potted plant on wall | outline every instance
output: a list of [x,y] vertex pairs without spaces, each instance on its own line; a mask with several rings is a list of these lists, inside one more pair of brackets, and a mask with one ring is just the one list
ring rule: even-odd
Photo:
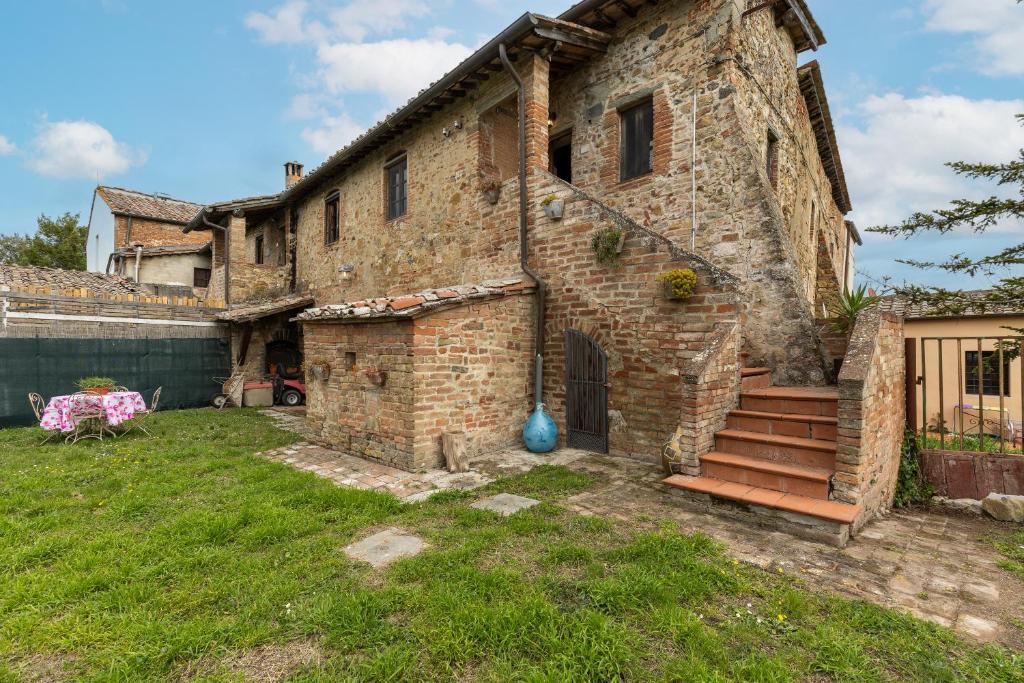
[[383,387],[387,381],[388,373],[384,370],[377,367],[372,367],[364,369],[364,374],[370,382],[372,384],[377,387]]
[[500,198],[501,190],[501,183],[495,179],[484,181],[481,188],[487,202],[492,206],[497,204]]
[[310,362],[308,367],[314,378],[318,380],[325,381],[330,378],[331,370],[330,364],[325,359],[315,359]]
[[862,312],[878,303],[880,297],[868,293],[866,285],[861,285],[853,290],[846,290],[835,298],[829,308],[829,313],[831,317],[831,327],[835,333],[848,336],[852,331],[857,319]]
[[564,214],[564,200],[560,199],[555,194],[550,194],[542,200],[541,204],[546,216],[553,220],[560,220]]
[[616,227],[609,227],[597,231],[593,236],[591,246],[599,263],[610,265],[616,262],[621,254],[622,249],[624,245],[626,235],[622,230]]
[[86,377],[78,380],[76,384],[81,391],[87,394],[101,396],[110,393],[117,384],[113,379],[106,377],[93,377]]
[[693,294],[696,288],[698,278],[695,272],[690,269],[674,269],[661,274],[657,278],[658,281],[664,283],[668,298],[679,301],[684,301],[689,299]]

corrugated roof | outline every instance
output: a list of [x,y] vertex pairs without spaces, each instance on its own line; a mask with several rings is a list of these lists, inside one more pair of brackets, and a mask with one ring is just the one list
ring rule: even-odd
[[385,319],[403,319],[414,318],[442,308],[447,308],[522,292],[531,286],[523,283],[522,278],[508,278],[499,280],[488,281],[475,285],[459,285],[425,290],[411,294],[383,297],[323,306],[306,310],[295,319],[304,322],[369,322]]
[[0,285],[16,289],[27,287],[36,287],[56,289],[86,289],[99,294],[114,294],[119,295],[144,293],[144,289],[134,282],[120,276],[89,272],[36,267],[0,265]]
[[157,194],[149,194],[129,189],[107,186],[98,186],[95,190],[115,214],[121,214],[178,224],[185,224],[195,215],[202,205]]

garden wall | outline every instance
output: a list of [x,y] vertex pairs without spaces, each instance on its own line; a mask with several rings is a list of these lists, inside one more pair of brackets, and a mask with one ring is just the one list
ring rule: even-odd
[[1015,495],[1024,495],[1024,455],[1003,455],[961,451],[939,450],[923,450],[920,454],[923,475],[926,481],[934,487],[937,495],[953,498],[968,498],[981,500],[991,493]]

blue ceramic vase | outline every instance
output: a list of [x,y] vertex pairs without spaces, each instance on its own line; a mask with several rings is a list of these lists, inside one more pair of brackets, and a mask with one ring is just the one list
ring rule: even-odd
[[526,423],[523,430],[523,436],[527,449],[534,453],[547,453],[554,449],[557,441],[558,430],[554,420],[546,413],[543,404],[538,404]]

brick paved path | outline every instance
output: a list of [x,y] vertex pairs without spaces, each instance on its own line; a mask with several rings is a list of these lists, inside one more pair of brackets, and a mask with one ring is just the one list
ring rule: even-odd
[[[1024,630],[1021,625],[1024,582],[996,566],[999,557],[990,543],[992,536],[1005,535],[1012,528],[984,518],[944,512],[920,511],[894,513],[870,523],[844,550],[701,512],[660,484],[661,469],[651,464],[566,449],[540,456],[513,448],[473,459],[471,472],[452,475],[441,469],[422,473],[403,472],[306,442],[263,454],[270,458],[317,474],[343,485],[388,492],[409,501],[421,500],[433,491],[454,488],[476,489],[502,475],[527,471],[542,463],[558,464],[594,475],[596,484],[565,501],[566,506],[581,514],[616,517],[642,529],[670,519],[686,532],[701,531],[726,544],[732,557],[775,571],[780,570],[805,582],[812,589],[838,592],[844,595],[902,609],[982,641],[997,640],[1017,648],[1024,648]],[[291,424],[298,430],[305,426],[292,415]],[[272,415],[285,429],[289,419]]]

